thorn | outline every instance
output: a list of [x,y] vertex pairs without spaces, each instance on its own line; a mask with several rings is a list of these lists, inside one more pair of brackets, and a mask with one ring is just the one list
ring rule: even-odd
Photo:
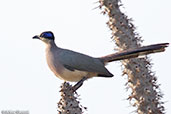
[[93,10],[100,8],[100,5],[92,9]]

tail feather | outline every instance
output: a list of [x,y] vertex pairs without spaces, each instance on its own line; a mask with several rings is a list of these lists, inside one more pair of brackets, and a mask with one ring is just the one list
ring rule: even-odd
[[133,58],[140,56],[149,54],[154,53],[162,52],[165,51],[165,48],[168,47],[169,43],[159,43],[161,44],[157,44],[145,46],[139,48],[126,50],[112,54],[105,56],[99,58],[105,63],[114,61],[126,59]]

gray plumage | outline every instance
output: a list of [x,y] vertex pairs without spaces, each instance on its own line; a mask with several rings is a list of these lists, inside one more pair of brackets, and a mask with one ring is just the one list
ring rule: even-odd
[[136,49],[128,50],[116,53],[101,57],[97,58],[96,58],[70,50],[64,49],[57,47],[54,41],[55,38],[54,37],[53,33],[49,31],[45,32],[42,33],[42,34],[38,36],[34,36],[33,38],[42,40],[46,45],[46,56],[47,62],[49,67],[56,76],[61,79],[68,81],[79,81],[84,77],[90,78],[99,76],[102,77],[111,77],[114,75],[108,71],[105,67],[106,63],[114,61],[119,60],[127,59],[137,57],[141,55],[146,55],[151,53],[162,52],[163,52],[168,45],[168,43],[157,44],[148,46],[141,47]]
[[48,65],[53,72],[54,72],[56,76],[64,80],[69,81],[78,81],[82,79],[85,76],[89,77],[89,78],[97,75],[101,76],[112,77],[113,75],[104,67],[104,63],[98,58],[94,58],[87,55],[76,52],[70,50],[64,49],[57,47],[53,41],[51,41],[47,43],[46,52],[46,56]]

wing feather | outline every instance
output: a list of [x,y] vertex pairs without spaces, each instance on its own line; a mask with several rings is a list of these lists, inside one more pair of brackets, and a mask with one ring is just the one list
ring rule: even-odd
[[99,60],[101,59],[91,57],[87,55],[76,52],[69,50],[63,49],[59,55],[59,59],[60,63],[64,65],[64,67],[74,70],[74,69],[77,70],[91,72],[95,72],[100,73],[106,75],[111,75],[111,74],[105,67],[103,62],[101,61]]

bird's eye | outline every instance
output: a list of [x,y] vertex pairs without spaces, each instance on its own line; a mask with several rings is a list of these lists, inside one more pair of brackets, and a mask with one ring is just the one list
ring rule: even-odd
[[53,34],[52,34],[48,32],[45,32],[41,34],[40,37],[49,38],[53,37]]
[[40,37],[42,37],[50,40],[54,40],[55,39],[53,33],[51,31],[47,31],[42,33],[41,32]]

